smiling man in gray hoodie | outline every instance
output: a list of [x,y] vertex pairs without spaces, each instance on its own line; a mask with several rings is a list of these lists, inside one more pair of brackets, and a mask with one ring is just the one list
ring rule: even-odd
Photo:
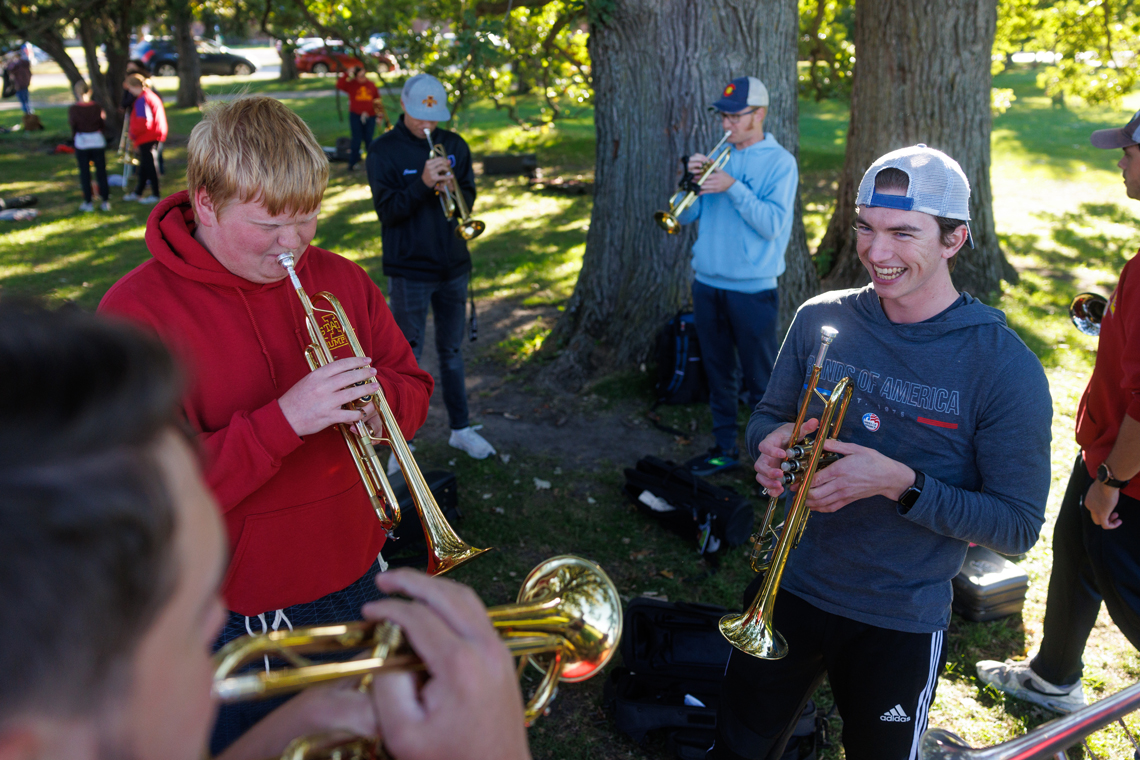
[[[1027,551],[1038,540],[1048,494],[1051,399],[1043,369],[1034,355],[1006,324],[1003,313],[957,291],[950,275],[958,250],[970,244],[968,182],[958,163],[939,151],[920,145],[886,154],[873,164],[860,183],[856,221],[858,254],[872,281],[865,288],[825,293],[802,305],[779,353],[766,394],[750,420],[746,436],[759,481],[773,496],[783,492],[780,469],[803,387],[820,347],[822,326],[838,330],[822,368],[818,387],[825,392],[846,376],[856,387],[840,437],[824,446],[843,458],[817,473],[807,496],[811,514],[799,546],[790,554],[775,605],[773,627],[786,639],[789,654],[781,660],[762,660],[733,650],[722,687],[716,741],[709,758],[778,758],[808,698],[827,675],[843,722],[843,742],[848,760],[901,760],[915,757],[945,657],[944,634],[950,620],[952,585],[971,541],[1011,555]],[[822,404],[814,400],[803,432],[813,432]],[[752,602],[763,576],[745,591],[745,604]]]

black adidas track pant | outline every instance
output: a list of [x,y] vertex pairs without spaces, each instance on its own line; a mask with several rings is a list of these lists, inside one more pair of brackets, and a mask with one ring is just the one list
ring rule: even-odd
[[[919,744],[935,694],[937,678],[945,663],[944,632],[915,634],[880,628],[820,610],[791,593],[782,590],[777,597],[773,626],[785,637],[790,651],[782,660],[766,661],[733,651],[721,686],[715,746],[707,754],[707,760],[775,760],[780,757],[805,705],[827,674],[843,725],[842,736],[847,760],[917,760]],[[746,604],[752,602],[762,575],[745,591]]]

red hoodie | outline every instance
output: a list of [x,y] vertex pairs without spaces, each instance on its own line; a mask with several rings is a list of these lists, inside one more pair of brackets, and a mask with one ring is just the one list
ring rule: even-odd
[[[222,589],[229,609],[250,616],[318,599],[361,578],[386,540],[340,432],[334,427],[300,439],[280,410],[277,399],[310,372],[302,352],[309,340],[300,303],[287,279],[266,285],[252,283],[227,271],[192,235],[195,225],[186,191],[164,198],[149,215],[145,240],[153,257],[118,281],[103,298],[99,311],[121,314],[154,330],[179,358],[190,377],[183,410],[205,453],[205,478],[222,506],[233,556]],[[310,297],[325,289],[341,299],[404,435],[409,439],[425,421],[434,380],[416,362],[378,287],[357,264],[311,245],[298,259],[295,271]]]
[[[1107,457],[1115,443],[1124,415],[1140,421],[1140,282],[1130,278],[1140,277],[1131,270],[1137,267],[1138,255],[1125,264],[1102,320],[1094,371],[1078,407],[1076,427],[1076,440],[1081,447],[1089,474],[1094,477],[1099,466]],[[1129,485],[1121,491],[1130,497],[1140,499],[1140,477],[1134,477]]]
[[152,142],[164,142],[168,135],[168,126],[164,106],[161,98],[149,88],[143,88],[142,92],[132,105],[129,126],[129,134],[132,141],[136,146]]

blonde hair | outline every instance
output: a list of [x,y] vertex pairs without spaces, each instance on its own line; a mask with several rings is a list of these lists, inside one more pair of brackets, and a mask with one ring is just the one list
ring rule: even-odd
[[204,187],[218,214],[232,201],[262,203],[269,214],[275,216],[283,213],[306,214],[319,208],[329,177],[328,160],[309,128],[301,118],[278,100],[263,96],[245,96],[210,108],[204,118],[191,132],[187,154],[187,184],[191,198],[199,189]]
[[84,80],[80,80],[75,82],[72,88],[75,97],[77,101],[83,101],[85,96],[90,92],[90,88]]

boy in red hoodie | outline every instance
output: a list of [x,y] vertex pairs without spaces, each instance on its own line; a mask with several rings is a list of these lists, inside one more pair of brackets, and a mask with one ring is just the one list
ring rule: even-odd
[[[378,114],[383,114],[383,105],[377,87],[368,79],[364,67],[356,66],[346,74],[342,72],[338,77],[336,84],[338,89],[347,93],[349,98],[349,119],[351,134],[351,149],[348,170],[354,172],[361,157],[361,144],[367,149],[371,144]],[[384,120],[388,121],[385,113]]]
[[[361,604],[378,596],[373,580],[385,537],[336,423],[357,423],[362,414],[341,406],[381,387],[406,438],[411,438],[425,420],[434,381],[419,368],[380,291],[361,267],[337,255],[310,245],[328,178],[328,161],[304,121],[277,100],[250,96],[214,108],[192,131],[187,152],[187,190],[164,199],[150,214],[145,239],[153,257],[120,280],[106,293],[99,310],[124,315],[155,330],[192,374],[182,408],[205,453],[205,476],[224,513],[232,559],[221,590],[231,614],[217,645],[249,632],[359,618]],[[292,251],[298,278],[309,295],[327,290],[340,298],[368,358],[344,358],[311,372],[303,353],[309,340],[301,304],[276,256]],[[217,754],[275,704],[270,701],[223,708],[215,730],[212,752]]]
[[[163,103],[160,97],[146,86],[143,78],[138,74],[130,74],[125,81],[125,86],[135,99],[130,112],[129,135],[139,154],[139,174],[135,191],[124,196],[127,201],[137,200],[144,204],[155,204],[160,198],[157,164],[159,151],[168,136],[168,127]],[[141,197],[148,182],[152,185],[153,195],[146,198]]]

